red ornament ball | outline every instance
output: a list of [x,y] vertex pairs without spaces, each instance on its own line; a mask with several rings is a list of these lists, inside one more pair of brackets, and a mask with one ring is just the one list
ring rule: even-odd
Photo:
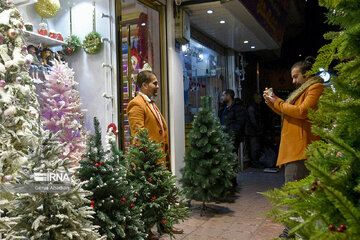
[[91,203],[93,205],[96,203],[92,200]]
[[96,162],[95,167],[99,167],[99,164],[97,163]]
[[344,232],[345,229],[341,228],[340,226],[337,230],[337,232]]
[[94,205],[89,206],[92,208],[94,208]]
[[316,181],[312,183],[315,185],[318,185],[318,182]]
[[152,180],[151,177],[150,179],[149,177],[148,180],[151,184]]
[[343,229],[346,230],[346,226],[345,225],[342,225],[339,227]]
[[317,190],[316,189],[316,186],[312,186],[311,189],[313,191]]
[[104,165],[104,162],[100,161],[100,165]]
[[156,196],[153,196],[151,199],[151,201],[155,201],[157,199]]
[[160,221],[164,224],[168,223],[164,220],[162,220]]
[[132,208],[135,206],[132,202],[130,205],[131,209]]
[[126,200],[126,198],[122,198],[122,201],[125,202]]
[[328,230],[334,231],[337,229],[335,227],[332,223],[328,228],[330,229]]

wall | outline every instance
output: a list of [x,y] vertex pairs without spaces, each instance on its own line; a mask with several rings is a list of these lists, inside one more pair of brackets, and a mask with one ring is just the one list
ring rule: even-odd
[[171,156],[172,162],[172,172],[180,178],[181,177],[180,170],[184,166],[185,144],[185,133],[184,110],[184,98],[183,75],[182,62],[180,53],[176,52],[175,47],[175,30],[174,28],[175,24],[173,14],[173,0],[167,0],[167,34],[168,66],[168,75],[169,97],[169,119]]
[[[99,120],[104,133],[108,124],[115,121],[116,115],[116,106],[112,106],[111,101],[101,97],[105,91],[109,95],[115,96],[116,88],[115,90],[116,68],[111,71],[102,67],[103,62],[110,64],[115,63],[115,53],[112,53],[109,43],[105,42],[102,50],[97,54],[93,55],[85,53],[82,49],[73,56],[64,56],[75,73],[75,80],[79,83],[78,88],[83,105],[83,109],[87,109],[85,116],[85,128],[93,133],[93,117],[97,117]],[[72,8],[72,33],[84,41],[85,36],[93,30],[92,21],[92,12],[93,6],[91,0],[78,0],[68,1],[60,0],[61,8],[57,16],[53,18],[44,20],[48,23],[49,30],[54,30],[61,33],[64,38],[70,34],[70,5]],[[106,38],[112,39],[112,47],[115,48],[114,35],[115,37],[114,22],[115,18],[101,18],[102,13],[114,15],[114,1],[96,0],[96,31]],[[35,11],[34,5],[23,6],[18,8],[25,22],[31,22],[34,26],[34,31],[37,31],[41,18]],[[62,47],[56,47],[52,50],[60,50]]]

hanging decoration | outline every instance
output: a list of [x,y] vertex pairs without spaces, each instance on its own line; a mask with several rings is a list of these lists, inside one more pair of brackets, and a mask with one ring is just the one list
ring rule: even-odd
[[101,41],[101,36],[97,31],[96,33],[96,28],[95,1],[93,3],[93,31],[86,36],[82,46],[85,52],[89,54],[94,54],[98,53],[101,49],[103,44]]
[[35,5],[35,9],[39,15],[43,18],[51,18],[55,17],[58,13],[60,9],[60,4],[59,0],[37,0],[39,1],[34,4]]
[[70,6],[70,36],[68,36],[65,40],[65,41],[67,44],[62,46],[63,52],[68,56],[74,55],[77,52],[81,49],[82,44],[78,36],[72,34],[72,9]]

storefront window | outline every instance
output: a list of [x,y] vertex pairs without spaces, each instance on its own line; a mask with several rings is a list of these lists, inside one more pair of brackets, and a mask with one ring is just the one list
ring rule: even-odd
[[[124,148],[128,147],[130,144],[130,130],[126,110],[129,102],[136,96],[139,89],[136,85],[137,75],[142,70],[150,70],[154,71],[161,85],[160,44],[160,17],[158,11],[137,1],[132,0],[123,2],[122,7],[122,59],[123,81],[123,97],[124,131]],[[161,92],[160,90],[156,102],[157,106],[161,109]]]
[[196,113],[201,107],[201,97],[207,95],[213,97],[213,108],[217,114],[220,94],[226,88],[225,79],[225,56],[221,55],[207,47],[191,39],[190,43],[182,46],[183,67],[184,71],[183,77],[184,81],[185,121],[186,124],[190,124],[192,121]]

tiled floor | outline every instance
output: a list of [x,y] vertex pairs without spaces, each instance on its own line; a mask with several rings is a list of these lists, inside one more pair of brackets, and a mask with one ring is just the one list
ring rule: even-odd
[[[199,202],[192,202],[192,212],[190,218],[184,222],[176,226],[184,229],[184,234],[176,235],[176,239],[189,240],[263,240],[276,238],[283,231],[283,226],[273,223],[264,217],[263,213],[270,208],[269,202],[261,195],[257,192],[262,192],[275,187],[280,187],[283,183],[283,173],[264,173],[259,169],[250,169],[238,175],[238,187],[235,203],[225,203],[221,204],[209,203],[210,206],[217,210],[217,213],[208,212],[201,217],[199,210],[193,209],[200,206]],[[168,235],[163,235],[160,240],[167,240],[171,238]]]

